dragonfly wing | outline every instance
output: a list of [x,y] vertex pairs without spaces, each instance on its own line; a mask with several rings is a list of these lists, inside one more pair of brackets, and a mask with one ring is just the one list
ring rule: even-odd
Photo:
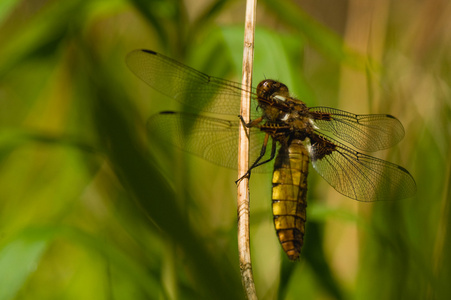
[[[221,114],[237,116],[240,112],[240,106],[241,84],[236,82],[230,81],[205,74],[163,55],[150,50],[134,50],[127,55],[126,59],[126,63],[132,72],[150,86],[156,90],[198,111],[202,111]],[[255,91],[250,91],[253,96]]]
[[[239,120],[233,121],[215,118],[206,116],[187,113],[175,112],[162,112],[151,117],[147,124],[149,134],[157,139],[175,146],[183,150],[221,166],[233,169],[237,169],[238,143],[238,130],[241,125]],[[264,138],[264,133],[255,128],[251,129],[250,164],[259,156]],[[262,173],[271,172],[271,164],[266,164],[253,169],[253,172]],[[265,156],[269,158],[270,149]]]
[[386,149],[398,143],[404,136],[404,129],[400,121],[391,115],[380,114],[357,115],[344,111],[327,107],[311,107],[309,111],[315,126],[320,130],[330,132],[337,137],[349,143],[360,150],[367,151],[374,151]]
[[406,169],[395,164],[360,153],[326,136],[315,134],[310,139],[310,154],[313,167],[326,181],[340,193],[348,197],[361,201],[372,201],[401,199],[411,197],[416,193],[416,185],[414,179]]

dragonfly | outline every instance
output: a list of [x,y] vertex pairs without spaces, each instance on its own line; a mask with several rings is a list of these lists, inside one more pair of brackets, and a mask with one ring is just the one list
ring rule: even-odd
[[135,75],[157,91],[180,102],[185,108],[182,112],[164,111],[151,117],[148,122],[148,131],[157,135],[162,140],[218,165],[237,169],[238,130],[241,125],[249,128],[251,166],[248,172],[270,172],[271,166],[269,162],[273,161],[272,190],[272,210],[275,229],[280,244],[290,260],[298,260],[304,242],[307,200],[307,181],[309,165],[338,192],[352,199],[365,202],[410,198],[416,194],[416,183],[411,174],[403,167],[357,151],[371,152],[388,148],[398,143],[404,136],[404,128],[399,120],[388,114],[365,114],[359,115],[329,107],[309,107],[302,101],[290,95],[288,87],[280,82],[269,79],[262,80],[257,87],[246,91],[251,95],[251,121],[246,123],[239,115],[242,87],[239,83],[208,75],[152,50],[134,50],[127,55],[126,64]]

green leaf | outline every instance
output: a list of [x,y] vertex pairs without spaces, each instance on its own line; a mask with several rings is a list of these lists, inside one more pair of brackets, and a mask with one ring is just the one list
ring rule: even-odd
[[0,250],[0,280],[1,284],[0,293],[0,300],[13,299],[20,290],[31,274],[36,270],[42,255],[47,247],[48,243],[46,240],[37,239],[33,234],[22,234],[15,239],[4,246]]

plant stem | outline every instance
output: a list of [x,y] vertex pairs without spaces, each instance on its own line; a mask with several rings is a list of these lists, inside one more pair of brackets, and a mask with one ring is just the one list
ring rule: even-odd
[[[240,267],[242,282],[247,298],[253,300],[257,298],[252,272],[252,268],[250,252],[249,215],[249,178],[243,178],[238,184],[237,199],[238,221],[238,240]],[[254,40],[256,14],[256,0],[247,0],[246,7],[245,33],[244,38],[243,62],[242,77],[242,85],[243,91],[241,97],[241,108],[240,113],[246,122],[249,122],[250,116],[250,95],[247,91],[251,91],[253,62]],[[249,165],[249,129],[241,125],[239,134],[238,165],[239,172],[238,177],[239,178],[248,171]]]

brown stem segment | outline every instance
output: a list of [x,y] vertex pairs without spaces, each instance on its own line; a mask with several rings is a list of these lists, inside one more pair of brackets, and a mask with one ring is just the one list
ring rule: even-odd
[[[237,198],[238,220],[238,241],[240,266],[242,281],[245,292],[248,299],[257,299],[256,291],[252,273],[252,268],[250,252],[249,215],[249,179],[245,177],[238,184]],[[252,72],[254,41],[255,24],[256,16],[256,0],[247,0],[246,5],[246,14],[243,59],[242,82],[243,91],[241,97],[241,107],[240,114],[246,122],[249,122],[250,116],[250,95],[247,91],[251,91],[252,81]],[[239,133],[238,166],[239,173],[237,178],[241,178],[249,169],[249,129],[241,125]]]

